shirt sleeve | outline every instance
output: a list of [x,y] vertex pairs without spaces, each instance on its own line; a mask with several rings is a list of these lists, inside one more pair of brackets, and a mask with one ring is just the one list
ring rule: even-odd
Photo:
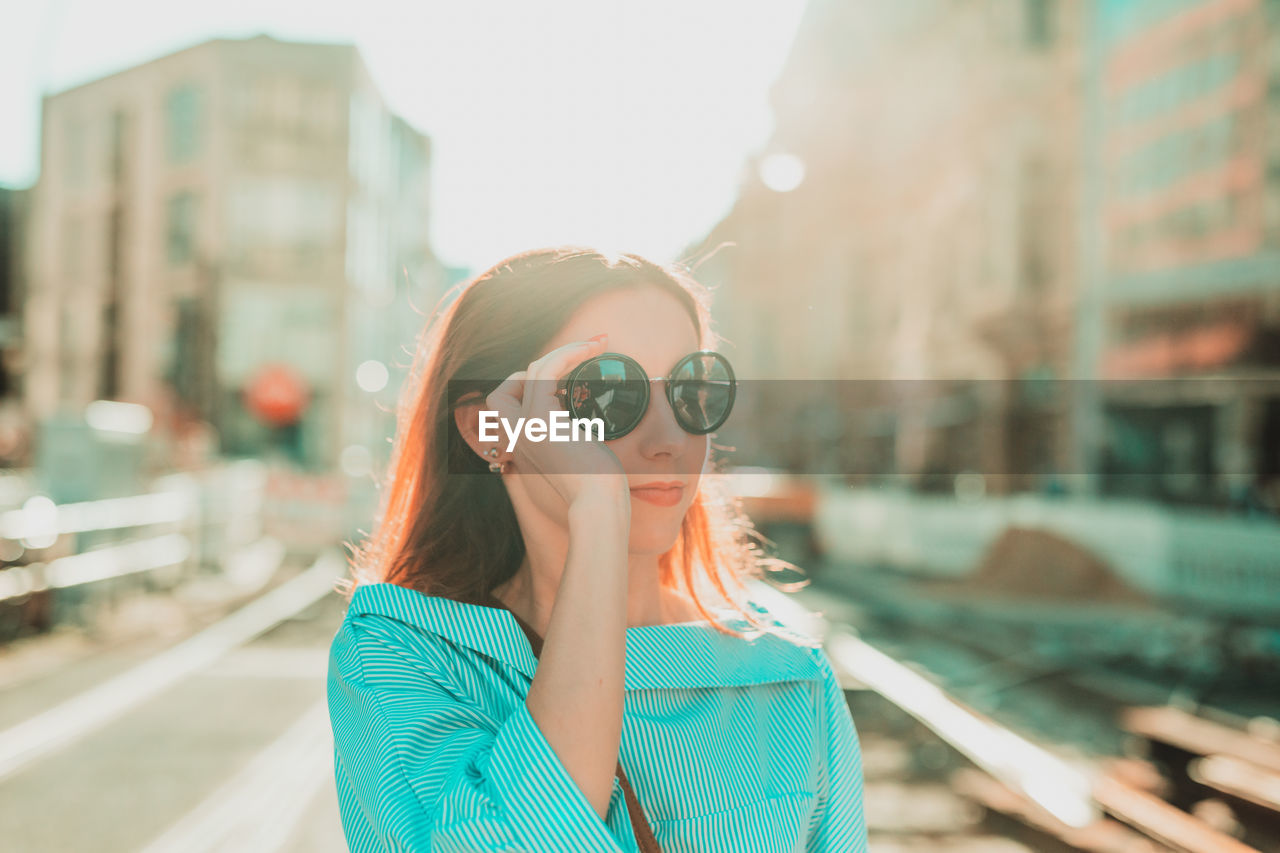
[[327,691],[334,742],[335,773],[341,817],[349,847],[354,852],[385,851],[635,851],[635,841],[616,779],[606,824],[566,770],[522,701],[505,720],[495,720],[458,691],[443,658],[448,652],[416,630],[412,648],[402,647],[383,625],[361,627],[361,619],[347,619],[332,643]]
[[863,810],[863,775],[860,743],[844,694],[828,657],[823,649],[817,647],[816,654],[824,674],[819,717],[825,720],[825,757],[820,763],[818,793],[807,849],[810,853],[825,851],[846,851],[850,853],[867,853],[868,839]]

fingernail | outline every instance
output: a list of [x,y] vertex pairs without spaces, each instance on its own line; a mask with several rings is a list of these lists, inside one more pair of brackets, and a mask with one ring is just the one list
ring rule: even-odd
[[588,339],[591,341],[596,342],[605,340],[609,336],[606,334],[599,334]]

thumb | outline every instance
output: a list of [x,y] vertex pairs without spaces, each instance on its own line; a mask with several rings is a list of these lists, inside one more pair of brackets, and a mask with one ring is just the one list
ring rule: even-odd
[[524,392],[524,381],[527,376],[527,371],[523,370],[514,373],[501,383],[486,397],[486,403],[490,408],[499,412],[501,416],[508,417],[517,416],[521,410]]

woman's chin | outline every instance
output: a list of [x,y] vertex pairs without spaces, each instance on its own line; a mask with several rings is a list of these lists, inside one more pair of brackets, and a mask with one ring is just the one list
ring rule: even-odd
[[629,544],[629,553],[634,556],[643,555],[662,555],[669,551],[678,541],[680,531],[678,526],[673,529],[664,526],[660,529],[645,527],[638,527],[633,520]]

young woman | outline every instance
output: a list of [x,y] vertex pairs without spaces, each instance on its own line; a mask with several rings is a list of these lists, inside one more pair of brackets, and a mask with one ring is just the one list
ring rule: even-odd
[[[760,556],[735,505],[712,489],[709,433],[728,415],[735,381],[709,327],[708,294],[685,269],[571,246],[513,256],[470,281],[427,331],[398,414],[398,428],[379,524],[357,555],[349,607],[332,644],[328,687],[341,818],[351,850],[548,851],[673,851],[865,851],[860,744],[842,692],[821,646],[790,630],[750,599],[744,578],[759,569]],[[605,441],[538,442],[481,429],[481,411],[542,420],[569,406],[583,418],[598,414],[610,430]]]

